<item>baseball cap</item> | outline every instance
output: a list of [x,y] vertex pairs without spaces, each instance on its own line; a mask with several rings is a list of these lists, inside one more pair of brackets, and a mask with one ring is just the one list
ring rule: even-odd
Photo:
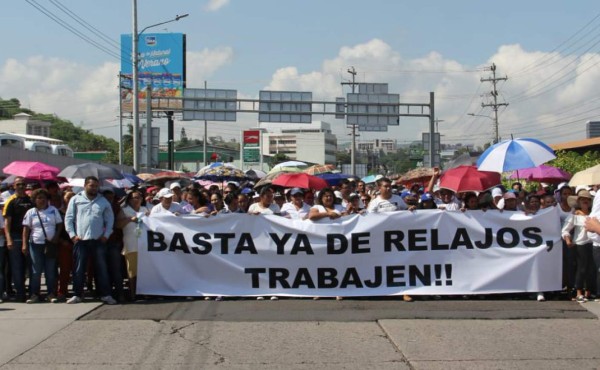
[[290,190],[290,194],[293,196],[297,194],[304,194],[304,191],[302,189],[298,188],[293,188]]
[[492,188],[492,193],[491,193],[493,198],[498,197],[504,196],[503,195],[503,193],[501,189],[497,187],[493,189]]
[[169,198],[173,197],[174,194],[173,194],[172,190],[171,190],[167,188],[163,188],[157,193],[156,197],[160,199],[161,198]]
[[421,202],[430,201],[434,200],[433,199],[432,195],[428,193],[423,193],[420,198]]
[[508,192],[507,192],[503,195],[503,199],[516,199],[516,194],[514,192],[510,191]]
[[181,188],[181,184],[178,182],[172,182],[169,187],[170,191],[171,190],[177,187]]
[[336,198],[343,199],[343,197],[341,193],[341,192],[336,190],[335,192],[334,190],[334,194]]

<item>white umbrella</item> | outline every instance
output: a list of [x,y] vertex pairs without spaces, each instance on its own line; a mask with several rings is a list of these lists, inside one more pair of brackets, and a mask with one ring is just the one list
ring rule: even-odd
[[518,138],[500,142],[487,149],[479,158],[477,162],[478,169],[482,171],[503,172],[527,168],[536,167],[551,160],[556,158],[553,150],[544,143],[536,139],[526,138]]
[[575,186],[584,185],[584,186],[600,184],[600,164],[595,166],[594,166],[581,171],[574,174],[569,182],[569,186]]
[[288,161],[277,164],[272,169],[272,170],[276,170],[280,168],[291,167],[308,167],[308,164],[303,162],[297,161]]

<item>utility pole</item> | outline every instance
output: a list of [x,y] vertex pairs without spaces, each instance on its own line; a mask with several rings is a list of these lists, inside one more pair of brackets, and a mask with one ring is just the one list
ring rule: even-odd
[[496,65],[493,63],[490,69],[492,72],[492,77],[487,79],[481,78],[480,81],[483,82],[492,82],[493,90],[491,91],[491,95],[493,99],[493,103],[486,104],[482,103],[481,106],[484,107],[492,107],[494,112],[494,144],[499,143],[499,134],[498,111],[498,106],[508,106],[508,103],[498,103],[497,100],[498,95],[497,88],[497,81],[503,81],[507,80],[507,76],[503,77],[496,77]]
[[[352,138],[351,157],[351,175],[355,175],[356,171],[355,170],[355,163],[356,141],[356,125],[352,125],[352,129],[351,134]],[[352,65],[352,67],[346,71],[352,75],[352,82],[342,82],[341,85],[351,85],[352,89],[352,93],[355,93],[355,88],[356,84],[355,79],[357,73]]]

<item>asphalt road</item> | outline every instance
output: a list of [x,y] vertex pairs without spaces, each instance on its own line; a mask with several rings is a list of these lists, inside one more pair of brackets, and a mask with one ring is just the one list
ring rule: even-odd
[[532,300],[439,300],[404,302],[400,299],[346,299],[342,301],[323,299],[316,301],[305,299],[288,299],[256,301],[251,299],[216,301],[192,300],[153,300],[131,304],[112,306],[103,305],[85,316],[80,320],[159,320],[255,322],[310,321],[350,322],[373,321],[387,319],[487,319],[491,320],[508,319],[598,319],[594,315],[577,303],[569,301],[553,301],[539,302]]

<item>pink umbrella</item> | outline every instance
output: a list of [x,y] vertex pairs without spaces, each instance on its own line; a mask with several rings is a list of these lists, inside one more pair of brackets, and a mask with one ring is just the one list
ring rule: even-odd
[[14,161],[3,168],[3,172],[13,175],[20,176],[30,179],[41,180],[56,180],[60,169],[41,162],[19,161]]
[[272,181],[272,184],[290,188],[295,187],[306,189],[311,189],[320,190],[326,187],[328,187],[328,183],[324,179],[301,172],[299,173],[284,173],[279,176]]
[[543,182],[550,183],[559,183],[565,181],[567,181],[571,178],[571,174],[559,168],[543,164],[536,167],[518,170],[513,172],[509,178],[510,179],[525,179],[531,181]]

